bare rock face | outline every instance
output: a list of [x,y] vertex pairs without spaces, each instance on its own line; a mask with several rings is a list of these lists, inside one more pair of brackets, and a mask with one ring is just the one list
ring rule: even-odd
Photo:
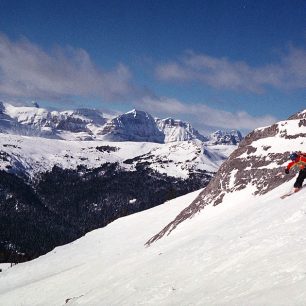
[[296,119],[302,119],[306,118],[306,110],[302,111],[301,111],[295,114],[288,118],[289,120]]
[[226,194],[244,189],[248,186],[252,186],[250,195],[259,195],[267,193],[287,181],[291,180],[295,174],[294,170],[288,175],[280,176],[276,176],[279,172],[283,172],[288,161],[288,157],[291,151],[306,151],[306,110],[291,116],[287,121],[281,121],[270,126],[262,128],[258,128],[249,134],[241,141],[239,146],[222,165],[215,176],[209,184],[195,200],[186,208],[169,224],[161,231],[150,239],[146,244],[148,245],[164,236],[170,234],[180,223],[189,218],[191,218],[200,211],[207,205],[219,205]]

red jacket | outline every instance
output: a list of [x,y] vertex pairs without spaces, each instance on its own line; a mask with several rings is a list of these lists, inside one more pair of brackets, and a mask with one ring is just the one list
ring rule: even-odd
[[306,166],[306,156],[301,155],[297,155],[299,156],[293,161],[288,164],[286,169],[289,171],[292,167],[298,166],[300,169],[304,169]]

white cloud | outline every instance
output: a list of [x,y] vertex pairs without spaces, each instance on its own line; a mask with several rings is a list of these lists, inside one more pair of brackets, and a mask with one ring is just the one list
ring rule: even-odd
[[[118,101],[136,101],[137,106],[154,114],[159,114],[165,116],[176,116],[180,118],[188,116],[190,121],[199,129],[207,127],[234,128],[248,130],[274,122],[275,118],[268,116],[255,117],[243,112],[233,113],[215,109],[203,104],[188,104],[173,98],[155,96],[150,90],[133,84],[131,73],[125,65],[120,64],[111,71],[103,71],[94,64],[86,50],[69,47],[64,48],[58,47],[51,52],[47,52],[40,47],[25,39],[12,41],[5,36],[0,34],[0,95],[13,99],[46,99],[53,101],[66,99],[70,100],[76,97],[90,98],[95,97],[102,98],[105,102]],[[262,73],[265,78],[265,83],[278,85],[283,82],[283,70],[275,66],[266,66],[263,71],[254,74],[254,70],[244,63],[239,62],[231,63],[225,59],[216,59],[203,55],[196,55],[189,52],[182,61],[161,66],[157,70],[159,77],[166,80],[178,80],[182,81],[197,80],[216,87],[237,88],[247,88],[252,91],[262,91]],[[304,72],[295,72],[300,67],[306,68],[306,55],[301,50],[291,49],[296,58],[289,56],[283,60],[283,66],[291,69],[290,74],[295,76],[295,80],[301,87],[305,79]],[[293,81],[288,81],[287,86],[297,86]],[[254,82],[249,82],[248,78],[253,78]]]
[[249,91],[255,93],[263,93],[268,85],[281,90],[304,89],[306,85],[306,50],[290,47],[287,53],[280,56],[277,63],[257,67],[253,67],[242,61],[231,61],[226,58],[217,58],[202,54],[196,54],[192,52],[188,52],[181,58],[176,61],[160,65],[156,67],[155,72],[156,76],[161,80],[170,81],[196,81],[209,86],[219,89],[225,89]]
[[18,41],[12,41],[5,36],[0,34],[0,94],[10,97],[21,98],[60,99],[64,97],[82,96],[85,97],[97,97],[111,101],[117,99],[125,99],[129,95],[133,95],[135,90],[131,82],[132,77],[129,70],[125,65],[121,64],[111,71],[103,71],[96,66],[92,61],[89,55],[85,50],[68,47],[64,48],[58,47],[49,53],[24,38]]
[[178,116],[181,118],[184,116],[192,117],[192,122],[199,129],[205,130],[209,127],[215,127],[227,129],[239,129],[248,131],[263,126],[267,126],[277,121],[273,116],[252,116],[244,111],[234,113],[212,108],[204,104],[186,104],[176,99],[166,98],[167,97],[162,98],[150,97],[144,97],[140,103],[139,101],[139,106],[146,110],[155,114],[161,114],[165,116]]

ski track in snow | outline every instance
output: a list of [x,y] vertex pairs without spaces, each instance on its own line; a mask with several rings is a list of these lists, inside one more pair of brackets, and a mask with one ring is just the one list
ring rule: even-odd
[[229,305],[305,305],[306,297],[306,189],[283,200],[278,197],[289,190],[293,184],[293,180],[262,196],[252,196],[252,185],[238,192],[227,194],[222,204],[215,207],[208,206],[195,217],[180,224],[177,229],[148,248],[144,247],[144,243],[171,220],[198,195],[199,191],[181,197],[149,210],[119,219],[104,228],[90,232],[84,237],[70,244],[60,247],[40,258],[8,269],[0,274],[0,305],[66,305],[94,305]]

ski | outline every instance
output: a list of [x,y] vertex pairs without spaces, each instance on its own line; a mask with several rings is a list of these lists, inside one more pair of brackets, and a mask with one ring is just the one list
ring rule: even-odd
[[289,196],[290,196],[296,192],[293,191],[291,191],[281,196],[280,198],[283,199]]
[[283,199],[287,197],[292,195],[293,194],[298,192],[298,190],[299,192],[301,188],[296,188],[287,193],[281,196],[280,198]]

